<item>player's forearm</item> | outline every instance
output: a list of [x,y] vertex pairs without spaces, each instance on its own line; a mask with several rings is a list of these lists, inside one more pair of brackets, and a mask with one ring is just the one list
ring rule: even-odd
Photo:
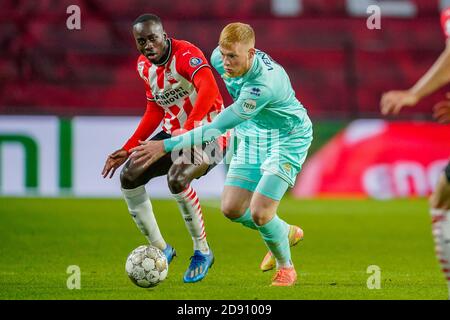
[[154,102],[149,102],[146,111],[143,116],[138,126],[133,134],[124,145],[122,148],[128,152],[130,149],[139,145],[139,140],[145,140],[153,133],[160,123],[164,116],[164,112],[158,109],[160,108],[151,104]]
[[450,47],[448,44],[443,53],[439,57],[429,70],[419,80],[409,91],[416,96],[418,100],[419,100],[429,95],[443,86],[449,82],[450,82]]
[[213,121],[179,136],[164,140],[164,148],[166,152],[183,149],[196,145],[200,145],[205,142],[212,141],[230,129],[234,128],[245,120],[236,115],[233,111],[230,106],[220,113]]

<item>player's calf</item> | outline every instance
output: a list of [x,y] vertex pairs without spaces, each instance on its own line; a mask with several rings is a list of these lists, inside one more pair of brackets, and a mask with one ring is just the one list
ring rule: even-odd
[[[296,245],[302,240],[303,240],[304,234],[303,230],[299,227],[298,226],[290,225],[289,228],[289,233],[288,235],[290,248]],[[271,270],[276,267],[276,260],[271,251],[268,251],[264,258],[263,259],[260,265],[260,268],[263,272]]]

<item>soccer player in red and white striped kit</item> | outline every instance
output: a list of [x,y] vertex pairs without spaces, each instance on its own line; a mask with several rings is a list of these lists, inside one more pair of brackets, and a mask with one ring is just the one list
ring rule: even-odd
[[[384,115],[391,114],[398,114],[403,107],[413,107],[422,99],[450,82],[450,7],[441,12],[441,24],[443,32],[446,37],[446,46],[444,50],[436,61],[424,75],[419,79],[415,85],[408,90],[394,90],[383,94],[381,101],[381,110]],[[429,200],[430,207],[430,211],[432,218],[432,231],[435,243],[435,250],[443,272],[447,281],[449,298],[450,300],[450,161],[440,176],[434,191]],[[434,116],[440,123],[450,122],[450,100],[445,100],[435,105],[434,110]]]
[[[141,53],[137,62],[137,72],[144,82],[146,91],[147,103],[146,110],[135,132],[122,148],[109,155],[102,172],[103,177],[112,177],[116,169],[129,159],[129,150],[148,138],[162,122],[162,131],[153,136],[150,140],[161,140],[180,134],[206,122],[210,122],[223,108],[223,102],[211,69],[201,50],[189,42],[168,38],[159,17],[151,14],[145,14],[138,17],[133,24],[133,33],[138,51]],[[178,204],[188,230],[194,242],[194,252],[190,264],[183,277],[184,282],[197,282],[205,277],[214,260],[214,256],[208,245],[201,208],[197,194],[190,184],[193,179],[202,177],[219,161],[225,152],[226,139],[222,137],[199,149],[185,150],[179,158],[173,159],[169,153],[147,169],[134,165],[132,160],[127,162],[121,172],[121,189],[131,215],[142,232],[147,238],[150,244],[159,248],[166,254],[169,264],[175,254],[174,248],[166,242],[162,236],[155,218],[150,200],[144,186],[150,179],[167,174],[168,186]],[[212,161],[210,154],[215,154],[216,159]]]

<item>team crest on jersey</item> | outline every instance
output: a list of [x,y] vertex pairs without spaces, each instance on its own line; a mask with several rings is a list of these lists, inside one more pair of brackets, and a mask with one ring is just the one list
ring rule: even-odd
[[176,79],[174,78],[172,73],[170,72],[172,71],[166,71],[165,74],[167,80],[172,81]]
[[192,57],[189,62],[189,63],[191,67],[195,67],[199,65],[203,62],[201,58],[197,57]]
[[246,99],[242,105],[244,112],[249,113],[253,112],[256,108],[256,101],[251,99]]

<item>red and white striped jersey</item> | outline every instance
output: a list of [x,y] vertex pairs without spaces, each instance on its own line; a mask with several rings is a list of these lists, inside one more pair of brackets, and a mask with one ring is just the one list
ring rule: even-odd
[[[169,54],[167,60],[158,65],[152,64],[144,55],[140,55],[137,62],[137,70],[140,76],[145,81],[146,94],[147,100],[156,102],[157,105],[164,109],[165,114],[163,120],[163,130],[169,134],[175,130],[183,127],[196,101],[197,92],[193,82],[193,78],[196,72],[204,67],[211,68],[207,60],[201,50],[189,42],[171,38],[169,41]],[[211,122],[214,117],[223,109],[223,103],[222,98],[219,94],[210,110],[202,121]]]
[[450,7],[448,8],[447,8],[441,12],[441,25],[443,32],[448,40],[450,37]]

